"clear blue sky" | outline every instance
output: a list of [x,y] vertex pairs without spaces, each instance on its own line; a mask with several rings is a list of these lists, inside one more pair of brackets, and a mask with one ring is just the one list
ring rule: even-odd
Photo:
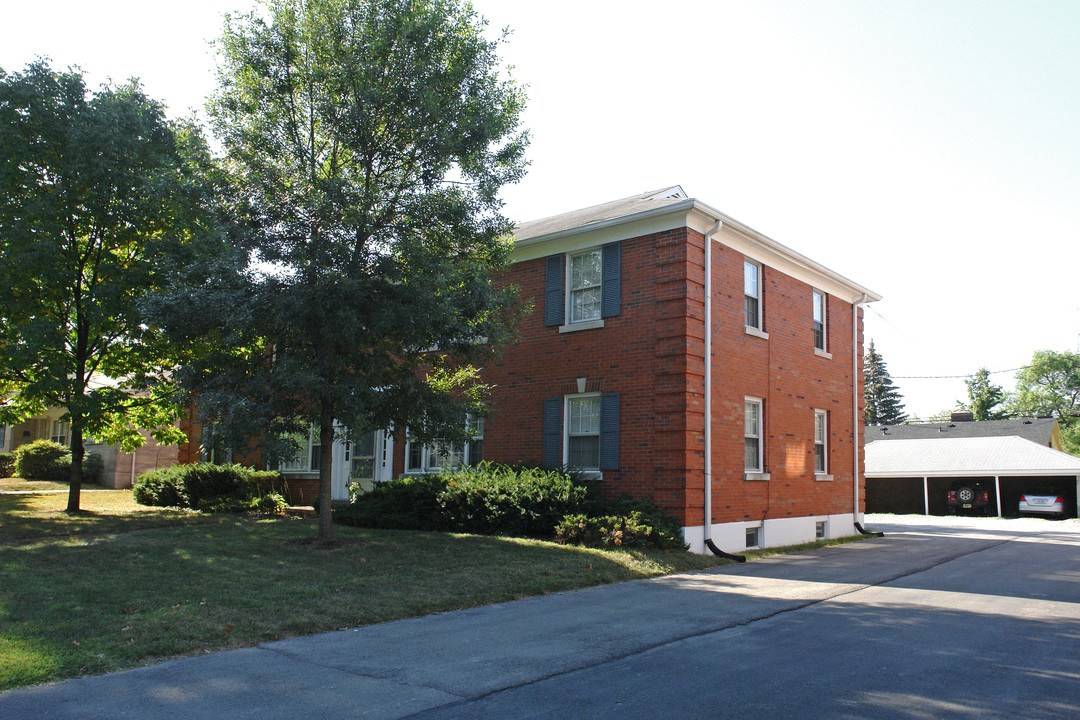
[[[1076,350],[1080,334],[1080,300],[1076,280],[1080,249],[1080,2],[1057,0],[893,0],[889,2],[776,0],[689,2],[475,0],[475,7],[493,26],[513,29],[502,55],[530,91],[525,123],[532,130],[531,172],[519,185],[505,190],[506,210],[513,219],[527,220],[671,184],[885,296],[867,312],[866,334],[883,354],[911,410],[924,416],[951,406],[965,393],[962,380],[903,379],[1017,368],[1037,349]],[[0,66],[10,72],[42,53],[59,65],[79,64],[94,81],[135,76],[177,116],[199,106],[213,86],[212,55],[206,41],[218,35],[221,11],[250,7],[250,1],[190,0],[180,5],[112,0],[91,3],[68,1],[11,4],[0,27]],[[1009,387],[1012,373],[993,376]]]

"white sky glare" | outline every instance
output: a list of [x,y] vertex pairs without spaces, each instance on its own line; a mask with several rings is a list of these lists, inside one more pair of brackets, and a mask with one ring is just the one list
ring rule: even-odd
[[[513,30],[501,53],[516,79],[528,86],[529,104],[523,120],[532,133],[530,172],[522,182],[505,190],[506,212],[515,220],[533,219],[674,184],[714,207],[885,296],[865,313],[866,340],[875,340],[911,411],[925,417],[964,397],[963,380],[908,380],[907,376],[969,375],[982,366],[994,371],[1021,367],[1037,349],[1076,350],[1080,336],[1080,206],[1080,3],[1070,0],[778,0],[686,2],[473,0],[492,28]],[[150,95],[165,102],[176,117],[200,107],[214,86],[211,40],[220,33],[222,12],[250,10],[251,1],[190,0],[180,5],[114,0],[23,3],[5,0],[0,18],[0,68],[15,72],[39,55],[51,57],[54,67],[81,66],[92,84],[138,76]],[[1011,388],[1012,372],[992,379]]]

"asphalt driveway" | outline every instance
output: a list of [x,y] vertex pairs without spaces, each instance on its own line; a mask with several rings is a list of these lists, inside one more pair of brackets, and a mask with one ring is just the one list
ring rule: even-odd
[[123,672],[0,694],[0,718],[576,718],[610,714],[632,718],[786,717],[791,718],[1080,718],[1080,522],[868,516],[868,525],[888,533],[884,538],[697,573],[629,583],[280,642]]

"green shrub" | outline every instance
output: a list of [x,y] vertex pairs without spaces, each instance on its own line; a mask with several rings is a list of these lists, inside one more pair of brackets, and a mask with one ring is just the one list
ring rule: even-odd
[[104,461],[98,453],[87,453],[84,457],[83,461],[82,476],[82,481],[88,483],[101,484],[104,471]]
[[[143,505],[187,507],[209,512],[237,512],[256,509],[260,502],[266,507],[288,507],[280,492],[286,487],[281,473],[256,471],[239,465],[217,465],[209,463],[197,463],[188,465],[180,465],[148,471],[138,477],[133,488],[134,500]],[[262,500],[275,494],[278,499]]]
[[143,505],[163,507],[186,507],[182,492],[182,480],[183,466],[178,466],[159,468],[144,472],[137,477],[132,488],[135,502]]
[[13,453],[0,453],[0,478],[8,478],[13,477],[15,470],[15,457]]
[[594,517],[579,514],[566,516],[558,524],[555,532],[557,541],[564,544],[573,544],[597,547],[601,545],[628,548],[651,547],[665,549],[684,549],[688,546],[684,541],[679,523],[650,502],[624,495],[609,507],[610,514]]
[[71,462],[71,455],[68,449],[56,442],[42,439],[22,445],[15,449],[15,472],[18,477],[29,480],[48,480],[65,482],[69,479]]
[[451,529],[444,523],[439,502],[439,495],[445,487],[444,476],[432,475],[402,477],[376,486],[372,491],[358,495],[350,505],[333,508],[334,521],[347,525],[372,528],[422,530],[440,530]]
[[288,504],[283,496],[279,493],[274,492],[251,499],[251,509],[255,511],[263,514],[284,515],[288,508]]
[[552,537],[557,523],[567,514],[587,512],[593,509],[594,501],[590,489],[562,472],[482,463],[478,466],[442,475],[446,485],[438,499],[444,520],[457,531],[481,534],[544,538]]
[[556,523],[566,515],[575,512],[591,512],[597,507],[592,489],[566,473],[529,468],[482,463],[478,466],[432,475],[400,478],[380,485],[370,492],[357,495],[351,505],[335,510],[335,520],[344,524],[378,528],[438,530],[524,537],[552,538]]

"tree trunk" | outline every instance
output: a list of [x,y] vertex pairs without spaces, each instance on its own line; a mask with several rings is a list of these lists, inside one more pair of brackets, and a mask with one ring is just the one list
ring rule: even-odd
[[320,450],[318,526],[318,540],[325,541],[333,539],[334,535],[331,513],[333,454],[334,430],[332,414],[325,407],[321,413],[319,434],[320,442]]
[[80,511],[80,498],[84,455],[83,436],[80,422],[78,428],[73,418],[70,428],[71,465],[69,478],[70,482],[68,503],[65,513],[76,513]]

